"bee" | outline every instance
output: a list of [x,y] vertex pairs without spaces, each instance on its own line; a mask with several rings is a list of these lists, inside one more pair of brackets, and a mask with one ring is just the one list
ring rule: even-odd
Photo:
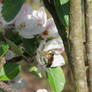
[[53,55],[52,53],[48,59],[48,62],[47,67],[51,67],[51,66],[53,62],[54,53]]
[[49,52],[45,52],[45,56],[46,56],[48,60],[46,64],[46,67],[51,67],[52,63],[53,65],[54,54],[51,52],[47,53]]

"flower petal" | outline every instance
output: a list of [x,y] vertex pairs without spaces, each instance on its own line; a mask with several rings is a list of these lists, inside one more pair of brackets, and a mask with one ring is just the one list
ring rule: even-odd
[[61,66],[65,65],[65,62],[63,56],[59,54],[55,54],[57,55],[54,55],[53,63],[52,63],[51,67],[54,67]]
[[[34,35],[41,34],[45,29],[46,22],[47,18],[45,11],[43,8],[38,9],[40,10],[36,10],[28,9],[30,10],[27,9],[26,13],[24,10],[25,14],[24,12],[23,15],[21,17],[21,19],[20,17],[18,22],[16,19],[15,24],[16,26],[20,35],[23,37],[28,39],[33,38]],[[30,6],[29,8],[31,8]]]
[[55,38],[59,36],[57,28],[54,22],[53,18],[49,18],[51,19],[48,19],[46,26],[46,30],[48,30],[48,35],[43,35],[45,34],[40,35],[44,38],[53,37]]
[[45,89],[38,89],[37,92],[49,92]]
[[61,38],[59,37],[57,38],[49,41],[45,44],[44,51],[54,50],[52,49],[56,50],[54,49],[59,49],[64,48],[63,42]]

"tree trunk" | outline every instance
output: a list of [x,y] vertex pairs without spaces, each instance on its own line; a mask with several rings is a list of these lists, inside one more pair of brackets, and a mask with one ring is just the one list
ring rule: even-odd
[[92,0],[85,0],[86,2],[85,1],[86,11],[86,37],[87,45],[86,43],[87,54],[88,66],[89,64],[88,69],[88,80],[90,92],[92,92]]
[[82,4],[81,0],[70,0],[70,34],[69,38],[70,46],[71,59],[70,63],[71,61],[73,65],[73,74],[75,81],[76,88],[76,92],[88,92],[87,82],[86,77],[86,71],[84,61],[83,45],[82,30],[82,15],[81,2]]

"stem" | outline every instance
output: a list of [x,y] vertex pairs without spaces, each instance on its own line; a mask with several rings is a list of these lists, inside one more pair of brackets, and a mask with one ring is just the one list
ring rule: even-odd
[[86,46],[87,54],[88,68],[88,80],[90,92],[92,92],[92,0],[85,0],[86,2],[85,1],[86,15],[86,42],[87,42]]

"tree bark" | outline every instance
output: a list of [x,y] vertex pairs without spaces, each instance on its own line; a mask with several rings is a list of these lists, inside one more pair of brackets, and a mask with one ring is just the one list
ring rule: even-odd
[[84,61],[83,45],[82,30],[82,15],[81,2],[82,4],[81,0],[70,0],[70,36],[69,38],[70,42],[69,40],[70,44],[70,49],[71,57],[71,61],[73,65],[73,75],[75,80],[76,88],[76,92],[88,92],[87,82],[86,77],[86,71]]
[[86,15],[86,42],[87,42],[86,46],[87,54],[88,68],[88,81],[90,92],[92,92],[92,0],[85,0],[86,2],[85,1]]

